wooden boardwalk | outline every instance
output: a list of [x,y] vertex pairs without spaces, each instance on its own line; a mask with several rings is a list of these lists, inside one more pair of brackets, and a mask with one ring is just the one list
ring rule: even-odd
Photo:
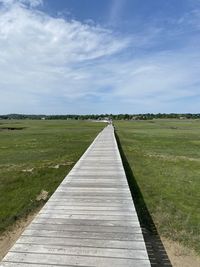
[[150,267],[150,264],[138,219],[134,206],[121,160],[114,134],[113,127],[110,125],[103,130],[97,137],[71,171],[66,177],[52,196],[33,221],[27,228],[0,264],[1,267],[12,267],[16,266],[27,267],[63,266],[68,267],[72,266],[109,267]]

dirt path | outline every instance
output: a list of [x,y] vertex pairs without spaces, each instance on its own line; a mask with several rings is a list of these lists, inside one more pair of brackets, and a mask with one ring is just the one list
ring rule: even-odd
[[25,218],[18,220],[10,229],[6,231],[2,234],[0,236],[0,262],[9,250],[20,236],[25,229],[31,222],[37,214],[41,208],[39,208],[30,214]]
[[173,241],[168,240],[164,238],[161,238],[169,258],[173,266],[174,267],[200,267],[200,256],[196,255],[197,254],[193,251],[189,250],[189,249],[184,247],[178,243]]

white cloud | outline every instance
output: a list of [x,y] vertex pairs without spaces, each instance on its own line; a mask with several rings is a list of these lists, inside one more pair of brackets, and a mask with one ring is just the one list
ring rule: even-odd
[[43,4],[43,0],[0,0],[0,4],[1,2],[4,6],[8,6],[7,7],[15,4],[30,5],[31,7],[35,7]]
[[[122,61],[115,61],[107,63],[100,67],[103,82],[102,86],[106,84],[108,88],[115,88],[109,93],[107,93],[107,97],[116,97],[124,103],[134,104],[136,102],[145,103],[149,101],[149,103],[155,102],[155,100],[161,104],[167,103],[169,101],[173,101],[181,98],[198,96],[200,93],[199,87],[200,83],[200,78],[198,74],[200,70],[200,56],[195,52],[184,50],[179,52],[172,52],[162,53],[156,52],[150,55],[139,58]],[[98,85],[96,84],[98,88],[100,77],[98,77],[93,80],[98,81]],[[93,75],[96,77],[94,72]]]
[[[46,94],[60,95],[70,98],[84,95],[89,90],[87,82],[90,74],[80,68],[80,64],[88,64],[95,60],[110,56],[122,50],[128,43],[128,39],[121,39],[117,37],[110,31],[99,26],[92,26],[76,21],[69,21],[59,18],[53,18],[46,14],[35,9],[26,8],[20,4],[28,1],[9,1],[3,0],[4,4],[10,4],[9,8],[1,9],[0,14],[0,73],[1,109],[9,99],[6,99],[8,90],[13,97],[24,95],[33,94],[39,95]],[[32,5],[40,2],[31,0]]]
[[[150,53],[136,54],[136,49],[144,49],[154,45],[159,39],[160,30],[152,29],[129,38],[123,38],[118,36],[110,30],[90,24],[84,24],[78,21],[51,17],[33,7],[43,2],[35,0],[0,0],[5,5],[0,10],[0,113],[20,112],[35,113],[59,113],[128,112],[157,111],[164,110],[173,111],[173,104],[177,99],[199,96],[200,75],[199,50],[186,47],[179,50],[159,52],[154,50]],[[185,109],[184,105],[179,108]]]

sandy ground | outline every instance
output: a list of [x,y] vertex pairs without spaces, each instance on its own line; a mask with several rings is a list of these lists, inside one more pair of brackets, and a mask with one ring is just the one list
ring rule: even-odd
[[19,220],[8,230],[4,232],[4,233],[0,235],[0,262],[9,250],[20,236],[25,229],[30,223],[34,218],[36,216],[40,209],[37,209],[37,210],[28,215],[27,217]]
[[164,246],[168,255],[173,267],[200,267],[200,256],[196,255],[197,254],[193,251],[189,250],[189,249],[184,247],[178,243],[173,241],[168,240],[164,238],[161,238]]
[[[195,252],[188,249],[173,241],[168,240],[165,238],[161,238],[169,258],[171,262],[173,267],[200,267],[200,256],[196,255]],[[37,214],[38,213],[40,209],[38,209],[33,213],[27,216],[26,218],[18,220],[11,228],[11,229],[7,231],[0,236],[0,262],[7,253],[8,251],[13,245],[25,229],[31,222]]]

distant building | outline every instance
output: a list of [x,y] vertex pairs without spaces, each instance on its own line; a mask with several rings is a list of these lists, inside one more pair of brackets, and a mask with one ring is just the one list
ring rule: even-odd
[[99,122],[103,122],[111,124],[112,123],[112,119],[111,119],[108,117],[100,117],[96,120]]

